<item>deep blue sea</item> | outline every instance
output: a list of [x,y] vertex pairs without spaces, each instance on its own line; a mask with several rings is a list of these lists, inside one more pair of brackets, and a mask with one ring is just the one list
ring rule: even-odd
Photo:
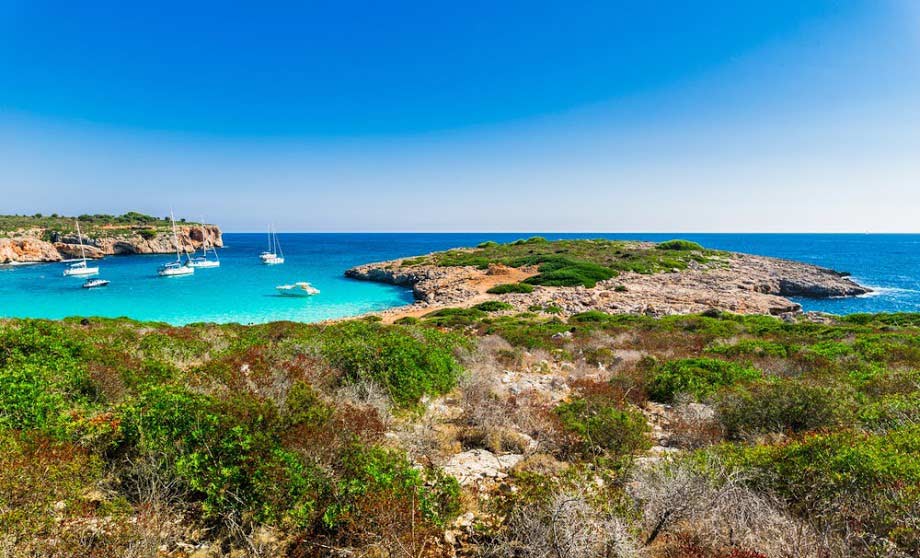
[[[0,317],[122,316],[180,324],[201,321],[255,323],[276,320],[314,321],[358,314],[412,302],[411,292],[403,288],[345,279],[342,272],[353,265],[475,244],[486,240],[509,241],[541,233],[280,234],[287,263],[279,266],[263,266],[257,257],[267,241],[264,234],[225,233],[226,248],[220,251],[221,268],[199,269],[191,277],[161,278],[156,275],[158,265],[172,259],[168,256],[114,256],[97,262],[101,269],[100,277],[112,281],[108,288],[89,290],[80,288],[83,279],[61,277],[65,264],[46,264],[0,269]],[[724,234],[541,234],[548,238],[615,238],[657,241],[682,237],[713,248],[786,258],[851,272],[856,280],[877,290],[874,294],[856,298],[825,300],[798,299],[805,309],[836,313],[920,311],[920,235]],[[276,296],[275,285],[307,280],[322,291],[309,299]]]

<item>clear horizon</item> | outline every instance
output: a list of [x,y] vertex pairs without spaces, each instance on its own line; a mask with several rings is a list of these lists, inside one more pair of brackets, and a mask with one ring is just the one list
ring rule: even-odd
[[760,6],[717,5],[672,7],[666,11],[626,2],[584,3],[564,7],[545,2],[467,3],[445,7],[407,1],[398,5],[283,3],[271,6],[165,2],[150,6],[100,2],[89,6],[57,2],[8,2],[0,6],[0,178],[4,203],[0,213],[168,213],[217,223],[228,232],[259,232],[269,221],[288,232],[516,232],[633,231],[671,233],[917,233],[920,186],[920,5],[909,0],[779,1]]

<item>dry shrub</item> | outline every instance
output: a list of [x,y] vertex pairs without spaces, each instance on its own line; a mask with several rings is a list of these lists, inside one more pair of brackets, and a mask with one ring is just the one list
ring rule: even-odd
[[654,357],[646,356],[629,366],[623,366],[610,378],[609,382],[623,393],[624,398],[635,405],[640,406],[648,401],[647,385],[652,372],[656,366],[658,362]]
[[769,558],[802,558],[832,556],[837,549],[832,541],[822,540],[806,525],[798,522],[785,512],[777,501],[747,489],[739,473],[727,470],[713,457],[703,464],[680,458],[662,461],[637,469],[628,487],[629,493],[640,505],[643,518],[645,547],[662,541],[666,550],[672,541],[691,540],[698,545],[705,540],[706,550],[711,552],[700,556],[722,556],[723,548],[755,554],[738,554],[738,556],[765,556]]
[[391,427],[393,420],[392,403],[385,389],[371,380],[363,379],[355,382],[350,382],[343,385],[336,390],[337,405],[343,403],[373,409],[385,428]]
[[547,503],[524,506],[515,511],[509,519],[506,527],[497,538],[482,546],[482,556],[493,558],[512,556],[522,558],[631,558],[639,555],[637,543],[630,534],[625,523],[618,517],[600,512],[591,506],[581,494],[560,492],[553,495]]
[[442,465],[449,456],[463,451],[459,439],[459,429],[454,425],[441,422],[436,418],[426,415],[419,420],[405,425],[396,432],[399,439],[400,445],[415,462],[431,465]]
[[768,558],[765,554],[755,551],[736,547],[728,548],[713,548],[710,543],[697,536],[681,533],[671,538],[661,554],[662,558]]
[[481,368],[472,371],[461,383],[459,405],[463,413],[460,420],[461,438],[467,445],[486,448],[493,452],[512,451],[522,454],[533,445],[532,440],[536,440],[538,444],[549,444],[555,439],[556,421],[547,408],[540,403],[541,398],[538,393],[526,392],[511,397],[503,398],[493,390],[493,381],[496,376]]
[[719,442],[722,438],[722,428],[712,408],[706,405],[694,402],[691,397],[680,395],[674,405],[670,419],[671,442],[682,448],[695,449],[703,447]]
[[121,489],[134,505],[136,521],[136,531],[126,551],[127,556],[139,558],[157,556],[158,548],[163,545],[172,546],[183,537],[182,524],[184,520],[182,511],[187,492],[186,485],[174,474],[175,466],[162,454],[151,451],[145,451],[138,455],[126,458],[121,470]]

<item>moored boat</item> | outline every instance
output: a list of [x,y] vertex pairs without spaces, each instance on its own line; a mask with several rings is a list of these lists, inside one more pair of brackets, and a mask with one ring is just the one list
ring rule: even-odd
[[[213,259],[208,259],[208,246],[209,244],[207,232],[202,225],[202,252],[201,256],[195,256],[190,258],[187,265],[194,268],[216,268],[220,266],[219,258],[215,247],[211,245],[211,250],[213,253]],[[202,224],[204,221],[202,218]]]
[[289,296],[304,297],[316,295],[320,293],[319,289],[315,288],[309,282],[297,282],[293,284],[277,286],[276,289],[282,296]]
[[189,275],[194,273],[195,268],[189,265],[189,259],[186,251],[186,262],[181,262],[180,247],[173,212],[170,210],[170,216],[172,223],[174,237],[174,241],[176,248],[176,261],[165,264],[158,268],[158,275],[162,277],[171,277]]
[[92,279],[88,279],[82,284],[82,288],[86,289],[90,289],[104,287],[109,285],[110,281],[105,279],[97,278]]
[[270,265],[276,265],[283,264],[285,261],[284,255],[277,237],[277,233],[273,229],[273,227],[269,227],[269,233],[268,237],[269,241],[269,247],[267,251],[263,251],[260,255],[260,258],[263,264]]
[[82,235],[79,224],[79,220],[75,220],[81,252],[81,258],[64,270],[63,275],[66,276],[85,276],[94,275],[99,273],[99,266],[88,266],[84,246],[82,239]]

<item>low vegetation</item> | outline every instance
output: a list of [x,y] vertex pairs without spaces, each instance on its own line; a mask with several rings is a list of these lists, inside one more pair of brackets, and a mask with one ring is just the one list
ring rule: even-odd
[[[686,269],[692,265],[715,265],[722,253],[705,249],[692,241],[674,240],[657,244],[602,239],[590,240],[568,240],[548,241],[542,237],[532,237],[505,244],[485,242],[472,249],[450,250],[403,261],[405,265],[474,266],[485,270],[490,265],[499,264],[517,268],[528,266],[536,267],[538,273],[527,280],[525,284],[552,286],[579,286],[592,287],[599,281],[607,280],[623,272],[633,272],[647,274],[665,271]],[[509,289],[521,288],[500,285],[489,291],[498,294],[508,292],[529,292]]]
[[[391,326],[365,319],[316,326],[281,322],[256,326],[197,324],[184,327],[112,319],[11,320],[0,323],[0,546],[8,556],[189,556],[206,546],[212,556],[376,556],[677,557],[904,557],[920,555],[920,315],[857,315],[826,322],[716,313],[659,318],[586,312],[564,320],[541,309],[519,314],[503,304],[485,303],[477,307],[444,309]],[[492,482],[450,477],[443,468],[460,452],[492,452],[488,465],[509,454],[517,458]],[[531,239],[520,246],[553,244]]]
[[[128,212],[121,215],[95,214],[86,214],[77,216],[45,215],[41,214],[27,215],[0,215],[0,235],[6,236],[25,231],[41,230],[46,238],[54,234],[68,234],[76,232],[75,220],[79,220],[82,233],[89,235],[97,234],[102,231],[137,230],[143,235],[155,235],[157,231],[164,231],[171,228],[171,222],[168,215],[164,217],[156,217],[136,212]],[[187,223],[184,218],[178,218],[176,222]]]

